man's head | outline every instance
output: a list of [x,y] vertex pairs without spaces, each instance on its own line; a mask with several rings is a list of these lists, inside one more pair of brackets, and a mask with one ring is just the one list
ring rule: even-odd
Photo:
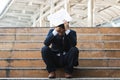
[[57,26],[61,28],[64,29],[65,29],[65,28],[64,24],[61,24]]
[[58,33],[60,36],[64,35],[65,31],[65,29],[64,24],[61,24],[57,26],[56,29]]

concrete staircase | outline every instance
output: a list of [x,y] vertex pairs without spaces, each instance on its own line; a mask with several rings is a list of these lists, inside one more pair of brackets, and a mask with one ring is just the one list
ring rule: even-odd
[[[41,57],[41,53],[40,52],[41,48],[43,45],[43,40],[45,39],[46,35],[50,28],[0,28],[0,78],[8,78],[12,77],[17,78],[15,77],[41,78],[46,78],[48,75],[47,71],[45,69],[45,65]],[[79,66],[77,67],[75,67],[75,72],[73,73],[74,77],[79,78],[87,78],[85,77],[94,78],[100,78],[104,77],[108,78],[112,77],[115,78],[120,77],[120,28],[72,28],[72,29],[77,31],[77,35],[78,41],[77,47],[78,47],[80,51],[79,56]],[[57,71],[57,77],[64,77],[63,69],[61,69]]]

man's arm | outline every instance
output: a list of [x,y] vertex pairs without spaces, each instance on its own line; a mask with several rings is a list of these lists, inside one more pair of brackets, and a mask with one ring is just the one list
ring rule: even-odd
[[48,46],[52,43],[52,41],[56,35],[60,32],[60,27],[55,27],[55,28],[50,30],[47,36],[45,41],[44,42],[45,45]]
[[49,46],[52,42],[52,41],[54,38],[54,33],[56,35],[55,31],[53,30],[55,29],[50,29],[50,31],[49,31],[47,36],[44,42],[44,45]]
[[77,43],[77,39],[76,32],[72,30],[70,30],[69,25],[70,24],[66,21],[64,21],[65,30],[65,34],[66,34],[68,40],[69,40],[72,47],[75,47]]
[[67,34],[66,32],[66,36],[68,40],[69,40],[72,47],[75,47],[77,43],[77,39],[76,32],[72,30],[69,30],[71,31]]

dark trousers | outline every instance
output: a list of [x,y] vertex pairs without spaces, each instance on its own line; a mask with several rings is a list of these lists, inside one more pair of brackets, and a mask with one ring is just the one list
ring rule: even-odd
[[42,52],[42,57],[47,67],[46,68],[49,73],[54,71],[57,69],[55,68],[63,67],[64,68],[66,73],[70,73],[70,75],[73,71],[73,67],[78,65],[78,57],[79,51],[76,47],[72,47],[68,52],[65,53],[67,54],[58,56],[56,55],[59,54],[52,51],[51,50],[48,46],[44,46],[42,49],[41,54]]

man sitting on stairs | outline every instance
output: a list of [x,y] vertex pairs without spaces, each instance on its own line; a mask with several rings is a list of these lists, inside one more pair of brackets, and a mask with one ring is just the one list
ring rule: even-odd
[[45,45],[42,49],[41,54],[42,52],[42,57],[44,61],[47,66],[47,71],[49,72],[49,76],[47,77],[52,78],[56,77],[56,76],[55,72],[57,68],[62,67],[64,68],[65,72],[65,77],[67,78],[71,78],[72,76],[73,71],[73,67],[78,65],[78,55],[79,51],[76,47],[77,42],[76,33],[74,30],[70,30],[69,25],[69,21],[73,20],[72,19],[68,13],[65,9],[62,9],[60,10],[55,13],[48,16],[48,20],[55,26],[56,26],[54,29],[50,29],[50,30],[44,42],[44,46]]
[[73,67],[78,65],[78,55],[79,51],[77,47],[76,46],[77,42],[76,33],[74,30],[70,30],[69,25],[70,24],[66,21],[64,21],[63,24],[61,24],[57,26],[53,29],[50,29],[50,30],[44,42],[44,46],[45,45],[42,49],[41,54],[42,52],[42,57],[47,67],[46,66],[48,73],[49,71],[49,73],[48,77],[50,78],[54,78],[56,77],[56,73],[55,72],[57,68],[62,68],[60,67],[64,68],[65,72],[65,76],[66,78],[70,78],[72,77],[73,69],[74,71]]

